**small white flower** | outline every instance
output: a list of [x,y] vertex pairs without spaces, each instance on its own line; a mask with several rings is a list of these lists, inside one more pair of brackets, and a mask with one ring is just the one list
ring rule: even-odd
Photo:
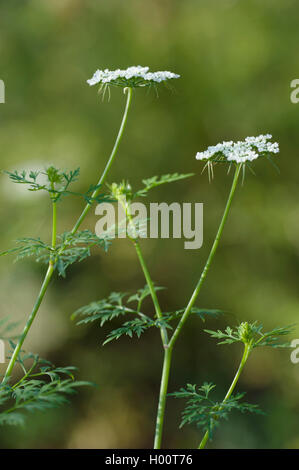
[[235,142],[231,141],[220,143],[214,146],[210,146],[206,151],[196,153],[196,159],[211,162],[230,162],[243,163],[252,161],[262,156],[279,153],[279,147],[278,143],[269,141],[273,135],[268,134],[255,137],[248,137],[243,141]]
[[119,69],[112,71],[107,69],[103,70],[97,70],[91,79],[87,80],[87,83],[92,86],[98,83],[102,85],[112,85],[126,87],[139,87],[152,85],[176,78],[180,77],[179,75],[168,71],[149,72],[149,67],[137,66],[132,66],[123,71]]

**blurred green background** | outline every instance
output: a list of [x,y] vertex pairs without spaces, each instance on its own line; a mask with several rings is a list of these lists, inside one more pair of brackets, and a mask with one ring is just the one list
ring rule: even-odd
[[[280,176],[267,161],[256,162],[256,177],[248,173],[244,185],[239,187],[219,251],[197,304],[202,307],[223,309],[230,313],[226,318],[204,323],[206,328],[219,328],[244,320],[259,320],[268,329],[297,322],[299,308],[298,279],[299,260],[298,129],[299,106],[290,102],[290,81],[298,77],[298,2],[294,0],[147,0],[29,0],[22,2],[1,0],[0,5],[0,78],[6,83],[6,103],[0,106],[1,169],[39,168],[51,163],[63,168],[81,168],[81,178],[74,189],[82,191],[97,180],[111,149],[120,121],[125,99],[121,89],[113,89],[110,102],[102,102],[94,88],[89,88],[86,82],[97,68],[125,68],[131,65],[149,65],[152,70],[169,70],[181,74],[173,92],[160,87],[158,99],[153,91],[135,90],[126,133],[109,177],[110,182],[127,179],[137,188],[142,178],[172,172],[195,172],[194,178],[159,188],[151,193],[152,201],[204,202],[204,244],[199,251],[184,250],[183,240],[144,240],[142,244],[154,281],[168,288],[160,294],[163,310],[168,311],[184,306],[193,289],[205,261],[224,207],[231,179],[223,168],[217,168],[214,182],[210,185],[206,174],[201,175],[202,164],[194,159],[196,152],[224,140],[241,140],[249,135],[271,132],[281,147]],[[123,339],[101,347],[106,332],[96,325],[77,327],[70,320],[71,313],[82,305],[104,297],[112,291],[135,291],[145,283],[132,246],[125,239],[114,243],[108,254],[96,252],[93,257],[70,268],[67,278],[53,280],[25,347],[60,365],[76,365],[80,379],[96,381],[98,389],[81,390],[68,407],[41,414],[32,414],[25,429],[1,428],[0,442],[1,448],[150,448],[152,444],[162,359],[159,332],[151,329],[138,340]],[[212,448],[298,448],[299,366],[291,363],[289,351],[259,349],[253,353],[237,389],[247,392],[247,401],[259,403],[267,417],[235,415],[216,432]],[[190,319],[176,346],[169,390],[173,391],[188,383],[215,382],[220,399],[231,382],[241,354],[240,347],[217,346],[202,330],[203,324],[195,318]],[[48,198],[13,185],[1,174],[1,249],[10,248],[17,237],[30,236],[50,240],[50,204]],[[11,257],[1,258],[1,317],[9,315],[23,325],[37,294],[45,268],[28,259],[13,265]],[[168,399],[163,446],[173,448],[196,447],[202,434],[193,427],[178,428],[183,401]],[[80,200],[68,198],[59,206],[60,232],[71,227],[83,206]],[[93,229],[97,219],[92,211],[83,227]],[[299,337],[297,327],[291,338]],[[148,301],[147,314],[153,310]]]

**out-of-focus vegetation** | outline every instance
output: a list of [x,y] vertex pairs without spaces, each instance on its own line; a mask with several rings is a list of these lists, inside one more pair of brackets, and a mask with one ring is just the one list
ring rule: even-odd
[[[211,185],[201,171],[203,165],[195,160],[195,153],[222,140],[241,140],[248,135],[271,132],[281,147],[279,176],[267,161],[256,162],[256,177],[248,173],[244,185],[239,187],[219,251],[202,292],[198,306],[223,309],[229,313],[226,318],[207,322],[204,327],[212,329],[242,320],[258,320],[268,329],[296,322],[299,314],[298,274],[299,259],[298,126],[299,106],[290,102],[290,81],[298,77],[298,6],[296,0],[161,0],[98,1],[94,0],[12,0],[0,3],[0,78],[6,83],[6,104],[0,105],[1,169],[39,168],[51,163],[66,169],[81,166],[81,178],[77,185],[78,191],[85,190],[102,170],[116,134],[125,100],[121,90],[113,89],[110,102],[104,101],[85,82],[97,68],[125,68],[130,65],[148,65],[154,70],[169,70],[181,74],[173,93],[161,88],[158,99],[153,91],[135,90],[126,134],[109,178],[109,183],[128,178],[137,188],[142,178],[170,172],[197,173],[193,178],[156,189],[152,201],[204,202],[204,245],[198,252],[184,250],[183,240],[147,240],[142,243],[154,281],[168,288],[160,293],[165,312],[181,308],[189,297],[205,260],[223,208],[231,177],[220,166]],[[76,327],[70,320],[70,314],[85,303],[105,297],[112,291],[134,291],[145,284],[133,249],[125,239],[114,243],[108,254],[98,252],[94,257],[70,269],[67,278],[53,281],[25,347],[60,365],[73,364],[80,368],[80,379],[97,382],[98,389],[80,391],[69,407],[31,416],[27,429],[1,428],[0,447],[42,448],[152,447],[162,356],[158,331],[151,330],[139,340],[130,341],[125,338],[102,347],[105,331],[96,327]],[[253,353],[239,384],[239,391],[248,390],[246,400],[260,404],[267,417],[236,415],[216,433],[211,447],[290,448],[299,447],[298,421],[299,405],[298,393],[299,365],[292,365],[288,351],[261,350]],[[216,382],[221,398],[231,380],[241,354],[240,348],[217,346],[202,330],[203,324],[195,318],[189,320],[176,348],[170,384],[170,393],[187,383]],[[50,240],[50,203],[46,197],[20,189],[1,175],[0,238],[1,249],[9,248],[17,237],[32,236]],[[28,260],[15,264],[7,256],[0,261],[1,291],[1,316],[10,315],[24,324],[40,285],[44,267]],[[185,448],[195,446],[201,437],[196,429],[177,430],[183,405],[170,397],[167,407],[164,446]],[[81,210],[81,201],[69,199],[59,206],[60,232],[69,229]],[[93,229],[97,219],[92,212],[83,227]],[[298,327],[293,334],[294,339],[299,335]]]

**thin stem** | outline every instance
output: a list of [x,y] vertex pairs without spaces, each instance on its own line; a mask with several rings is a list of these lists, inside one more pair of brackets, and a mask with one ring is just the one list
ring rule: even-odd
[[[243,355],[237,371],[228,391],[225,396],[222,403],[225,403],[230,397],[234,390],[236,386],[242,371],[247,361],[249,356],[252,349],[250,344],[245,344],[244,349]],[[206,431],[203,438],[198,447],[198,449],[203,449],[206,445],[208,441],[209,437],[209,431]],[[219,410],[223,409],[220,405]]]
[[[53,251],[54,251],[56,247],[57,235],[57,207],[56,194],[54,194],[52,198],[52,241],[51,246]],[[53,259],[50,259],[50,264],[52,265],[56,264],[55,263]],[[54,191],[54,184],[52,184],[52,188]]]
[[[46,292],[55,269],[53,262],[50,260],[47,272],[43,281],[42,286],[32,311],[28,318],[27,322],[13,353],[4,376],[3,382],[9,378],[27,335],[35,318]],[[118,134],[108,161],[97,185],[102,185],[106,178],[115,157],[120,144],[121,139],[123,135],[127,119],[132,97],[132,88],[127,88],[123,91],[127,92],[127,97],[125,109]],[[53,215],[52,238],[52,248],[56,248],[57,222],[57,213],[56,202],[53,202]],[[81,214],[73,228],[71,233],[75,234],[79,228],[91,208],[91,203],[88,203]],[[97,197],[101,188],[99,187],[92,193],[92,201]],[[65,246],[63,245],[58,254],[59,255],[64,251]]]
[[52,248],[55,249],[56,247],[57,229],[57,206],[56,202],[53,202],[53,218],[52,235]]
[[210,266],[217,249],[229,211],[236,188],[240,172],[241,165],[237,165],[231,188],[226,205],[217,233],[209,255],[206,263],[199,280],[187,306],[179,323],[168,344],[168,348],[169,354],[164,356],[164,360],[161,381],[158,410],[156,427],[155,444],[155,448],[160,448],[161,444],[166,400],[169,376],[169,372],[171,364],[172,350],[183,326],[186,321],[197,298]]
[[18,387],[26,378],[30,376],[31,372],[33,371],[36,366],[38,362],[38,360],[34,360],[33,364],[32,365],[28,371],[26,371],[25,375],[16,383],[12,386],[12,389],[14,389]]
[[[162,343],[164,350],[164,354],[162,374],[160,386],[159,400],[157,413],[155,434],[154,443],[154,448],[159,449],[161,445],[164,420],[165,412],[166,400],[169,377],[172,353],[172,348],[170,349],[168,345],[168,334],[166,328],[162,325],[159,327],[161,336]],[[150,292],[158,319],[162,319],[162,312],[154,286],[152,279],[141,251],[140,245],[136,239],[130,238],[133,243],[148,286],[150,291]],[[130,223],[132,223],[132,217],[128,206],[125,210]]]
[[140,245],[139,245],[138,241],[134,240],[134,244],[138,258],[140,262],[144,275],[150,291],[154,305],[156,313],[158,318],[161,318],[162,314],[157,295],[155,291],[154,284],[152,280],[141,251]]
[[7,368],[3,381],[7,380],[10,376],[12,372],[15,363],[21,350],[23,344],[33,322],[35,318],[40,306],[48,287],[50,281],[54,271],[54,266],[50,264],[45,277],[40,291],[35,304],[31,313],[28,319],[24,329],[15,348]]
[[[162,313],[156,292],[154,286],[154,285],[143,256],[141,251],[140,246],[137,240],[133,240],[137,255],[145,277],[147,284],[148,285],[158,319],[161,319]],[[162,343],[164,348],[168,348],[168,335],[165,327],[160,327]]]
[[[166,328],[161,325],[160,327],[160,331],[164,353],[163,366],[160,387],[158,408],[157,413],[155,434],[154,443],[154,448],[159,449],[161,445],[165,412],[166,400],[172,353],[172,348],[169,348],[168,343],[168,334]],[[154,287],[154,285],[144,259],[139,244],[137,240],[132,240],[134,244],[147,284],[150,290],[151,295],[155,308],[158,319],[162,318],[162,313],[158,299]]]
[[206,277],[211,264],[216,252],[228,215],[234,194],[236,189],[241,167],[240,163],[236,168],[230,192],[226,205],[219,227],[213,244],[206,263],[203,270],[199,280],[192,295],[179,323],[170,340],[169,346],[173,347],[179,335],[182,328],[190,314],[193,306],[200,292],[203,283]]
[[[149,288],[150,292],[158,319],[162,319],[162,313],[161,309],[151,276],[148,269],[139,244],[138,240],[130,235],[127,230],[128,238],[131,240],[136,250],[137,255],[145,277],[147,284]],[[118,200],[122,206],[125,213],[126,217],[133,229],[134,234],[134,225],[130,206],[127,202],[122,199]],[[168,334],[166,328],[161,324],[160,329],[163,348],[168,348]],[[138,309],[140,308],[140,304],[138,304]]]
[[161,381],[158,408],[157,414],[155,435],[154,444],[154,449],[160,449],[161,447],[162,438],[164,421],[166,401],[170,370],[172,354],[172,349],[165,349]]
[[[132,98],[132,88],[124,88],[124,92],[127,92],[127,99],[124,113],[119,131],[113,148],[108,161],[104,170],[98,182],[98,186],[102,186],[106,178],[110,168],[117,153],[124,131],[127,121],[128,114]],[[91,207],[91,203],[87,203],[82,213],[78,219],[71,232],[73,234],[75,234],[79,228],[89,211]],[[98,195],[102,187],[98,187],[93,193],[90,200],[94,200]]]

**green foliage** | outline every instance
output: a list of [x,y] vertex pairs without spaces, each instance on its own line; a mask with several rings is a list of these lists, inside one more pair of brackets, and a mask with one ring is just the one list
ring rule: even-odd
[[[142,288],[138,289],[136,293],[130,296],[127,300],[128,303],[136,302],[137,304],[137,311],[139,312],[143,302],[146,298],[151,296],[151,293],[148,285],[147,284]],[[154,286],[154,288],[155,292],[160,291],[166,289],[165,287],[159,286]]]
[[166,174],[159,177],[157,176],[142,180],[143,185],[146,186],[135,193],[135,197],[146,196],[147,196],[148,191],[149,191],[154,188],[163,184],[170,183],[181,180],[187,178],[188,178],[194,175],[193,173],[183,174],[173,173],[175,174]]
[[73,171],[67,172],[63,172],[53,166],[49,166],[45,171],[20,171],[15,170],[14,172],[4,171],[14,183],[29,185],[28,191],[47,191],[56,202],[64,195],[70,194],[68,187],[78,179],[80,171],[79,167]]
[[[31,353],[27,354],[22,353],[17,360],[23,372],[22,378],[12,386],[7,380],[0,385],[0,425],[23,425],[26,417],[26,412],[41,411],[67,404],[68,402],[68,396],[76,393],[78,387],[92,384],[84,381],[76,381],[73,374],[76,368],[71,366],[65,367],[56,367],[48,361],[42,359],[37,355]],[[15,345],[11,342],[13,349]]]
[[52,249],[52,258],[54,261],[58,271],[61,276],[65,277],[67,268],[74,263],[82,261],[91,255],[91,248],[96,247],[101,248],[107,251],[111,243],[111,239],[107,236],[99,237],[89,230],[82,230],[84,231],[79,231],[74,234],[70,232],[65,232],[59,237],[61,241],[53,252]]
[[100,319],[100,326],[102,326],[107,322],[127,313],[136,313],[136,311],[127,307],[123,303],[123,298],[128,295],[126,293],[122,293],[112,292],[107,299],[103,299],[99,301],[94,301],[87,305],[82,307],[72,314],[71,318],[73,319],[82,318],[76,323],[79,325],[93,322]]
[[[218,309],[201,309],[197,307],[192,307],[190,311],[191,314],[194,315],[198,316],[204,323],[207,317],[215,318],[218,318],[219,316],[224,314],[224,312]],[[176,311],[163,314],[163,319],[167,320],[165,321],[170,321],[181,317],[185,311],[185,309],[180,309]]]
[[290,347],[290,343],[281,343],[281,337],[290,334],[292,330],[292,326],[289,326],[280,328],[276,328],[268,332],[262,332],[263,326],[256,322],[251,323],[243,322],[235,328],[227,327],[224,331],[218,330],[217,331],[205,330],[213,338],[221,340],[217,344],[231,344],[237,342],[241,342],[249,345],[253,348],[261,346],[269,346],[274,348],[283,347]]
[[59,236],[60,241],[54,250],[50,245],[45,243],[39,238],[25,238],[19,239],[15,242],[19,245],[12,249],[0,253],[0,256],[11,254],[16,254],[16,261],[27,257],[35,257],[36,261],[48,264],[50,260],[52,260],[60,275],[65,277],[67,267],[78,261],[79,262],[90,256],[92,247],[99,247],[107,251],[111,243],[111,239],[107,236],[101,237],[97,237],[94,233],[89,230],[82,230],[84,231],[79,231],[74,234],[70,232],[66,232]]
[[[16,254],[16,261],[28,257],[35,257],[37,262],[42,262],[47,264],[50,262],[57,268],[59,275],[65,277],[67,267],[78,261],[82,261],[91,254],[90,249],[93,247],[102,247],[106,252],[111,242],[111,238],[107,236],[100,238],[88,230],[74,232],[66,232],[59,236],[60,242],[54,247],[44,242],[39,238],[21,238],[16,241],[17,246],[11,249],[1,252],[0,256],[11,254]],[[43,190],[49,193],[53,203],[57,203],[63,196],[70,195],[82,196],[89,205],[95,201],[99,203],[113,201],[109,195],[101,194],[97,194],[100,185],[91,185],[85,193],[76,193],[68,190],[69,186],[77,180],[80,172],[79,168],[73,171],[68,172],[64,172],[50,165],[45,171],[17,171],[11,172],[5,171],[9,176],[11,180],[15,183],[28,185],[30,191],[39,191]]]
[[[137,318],[125,322],[118,328],[110,332],[103,344],[105,344],[124,335],[131,337],[136,334],[138,339],[143,332],[152,327],[173,329],[169,322],[175,320],[179,320],[184,312],[184,309],[173,312],[163,314],[161,318],[152,318],[141,312],[141,308],[145,299],[151,295],[148,285],[146,285],[133,294],[112,292],[109,297],[101,300],[92,302],[89,304],[80,308],[72,314],[72,319],[78,320],[77,325],[90,323],[98,321],[102,327],[107,321],[111,321],[121,316],[129,315],[133,315]],[[193,306],[191,313],[198,316],[203,322],[207,316],[215,317],[222,313],[220,310],[200,309]],[[163,287],[155,286],[155,292],[164,289]],[[128,304],[137,304],[133,308]]]
[[124,181],[118,184],[114,182],[112,185],[108,186],[111,192],[113,198],[119,201],[125,200],[130,203],[133,200],[138,197],[145,197],[150,190],[154,188],[163,184],[170,183],[194,176],[192,173],[186,174],[181,174],[175,173],[173,174],[166,174],[159,177],[157,176],[142,180],[144,187],[136,192],[133,191],[131,186],[128,182]]
[[20,260],[26,257],[35,257],[37,262],[48,262],[50,257],[50,253],[52,250],[51,246],[45,243],[39,238],[33,238],[30,237],[26,238],[21,238],[16,240],[17,247],[4,251],[0,253],[0,256],[11,254],[16,254],[16,261]]
[[[140,309],[145,298],[150,295],[148,287],[146,285],[143,289],[139,289],[136,294],[129,296],[129,293],[120,293],[114,292],[110,294],[108,298],[93,302],[79,309],[72,314],[72,319],[82,318],[76,323],[79,325],[93,322],[99,320],[101,327],[108,321],[111,321],[117,318],[128,314],[135,315],[135,319],[126,322],[119,328],[110,332],[104,344],[118,338],[123,335],[127,335],[131,337],[135,334],[140,337],[141,333],[151,326],[155,326],[155,321],[141,312]],[[136,309],[130,307],[126,304],[135,302],[137,303]],[[157,290],[162,288],[156,287]]]
[[153,326],[157,326],[157,322],[146,317],[142,315],[142,318],[136,318],[133,320],[125,322],[121,327],[116,329],[112,331],[108,334],[106,339],[103,344],[104,345],[112,341],[113,340],[118,340],[121,336],[126,335],[132,338],[135,333],[139,339],[141,334],[147,329]]
[[66,172],[60,170],[50,165],[45,171],[20,171],[15,170],[14,172],[4,171],[14,183],[23,184],[27,185],[29,191],[44,191],[48,192],[53,202],[58,202],[62,197],[72,195],[81,197],[88,203],[97,202],[99,203],[112,201],[111,197],[105,194],[94,195],[93,193],[99,189],[101,185],[90,185],[90,186],[85,193],[70,191],[68,186],[77,181],[80,173],[80,168]]
[[201,386],[187,384],[186,388],[182,388],[177,392],[168,395],[177,398],[182,398],[187,399],[187,403],[182,415],[182,419],[180,425],[181,428],[186,424],[194,424],[204,432],[209,431],[209,437],[212,438],[214,428],[219,425],[219,421],[225,419],[227,420],[231,411],[236,410],[243,413],[246,412],[263,414],[258,407],[259,406],[240,401],[244,398],[244,393],[239,393],[235,395],[231,395],[228,399],[219,402],[212,399],[210,395],[216,386],[211,383],[205,383]]

